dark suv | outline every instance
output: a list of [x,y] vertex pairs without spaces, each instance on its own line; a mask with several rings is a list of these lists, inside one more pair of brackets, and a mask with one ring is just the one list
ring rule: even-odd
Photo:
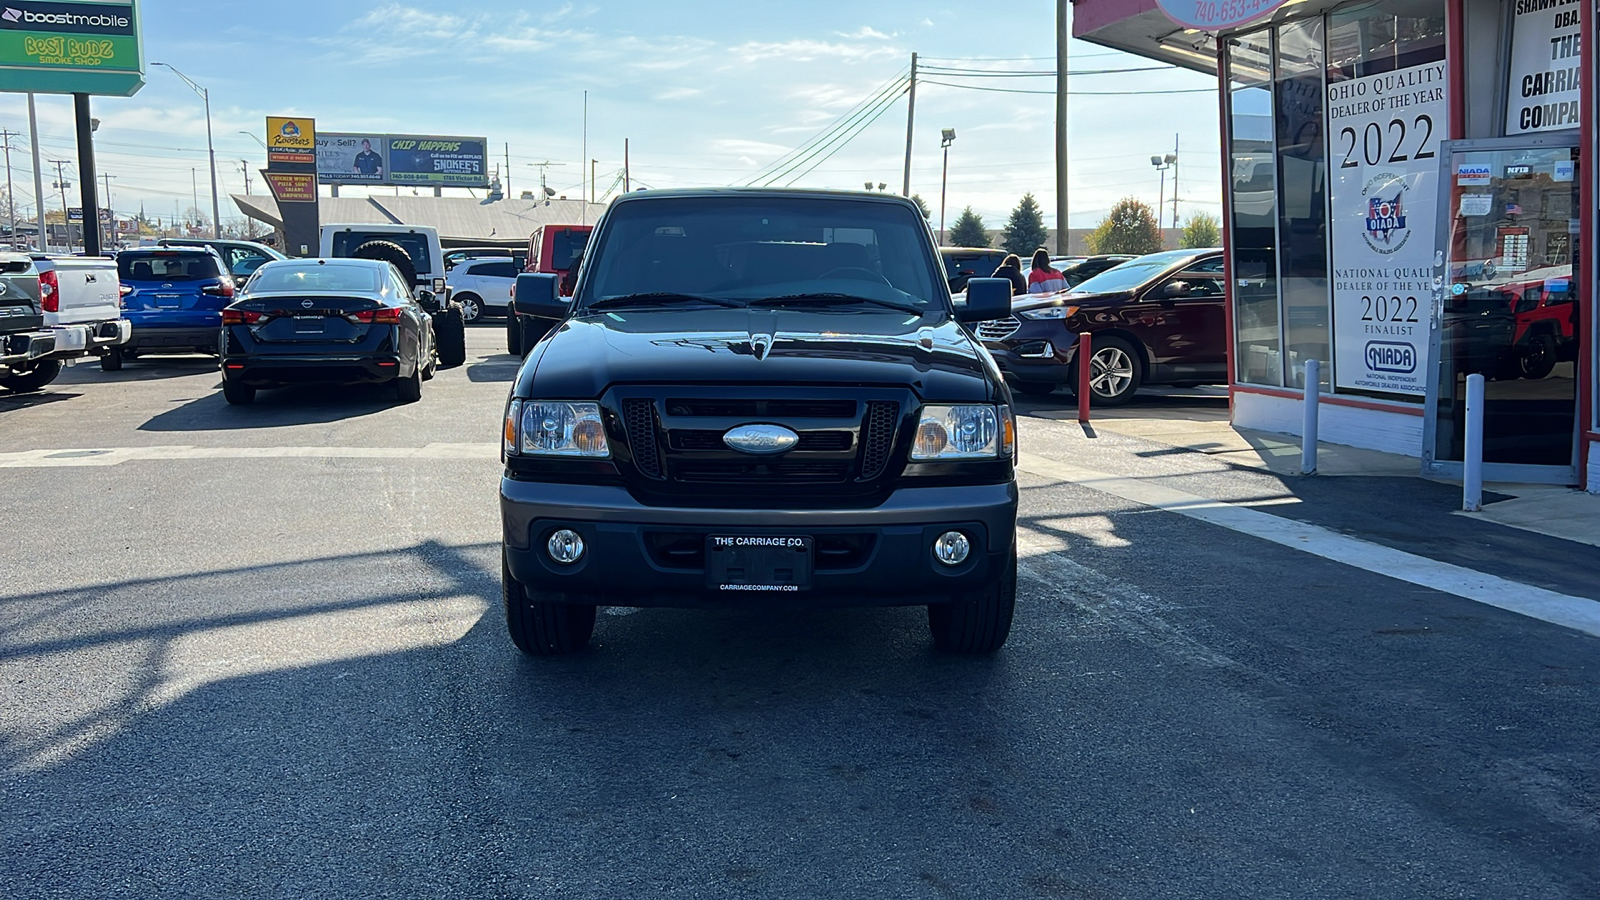
[[1018,298],[1010,316],[981,322],[974,329],[1015,389],[1024,394],[1048,394],[1063,384],[1075,389],[1078,334],[1092,333],[1091,398],[1096,405],[1116,406],[1129,402],[1142,384],[1206,384],[1227,382],[1224,268],[1220,249],[1162,251],[1127,261],[1081,283],[1070,293],[1037,298]]
[[511,638],[524,653],[549,654],[580,649],[590,639],[597,606],[797,606],[924,605],[937,646],[963,652],[993,652],[1009,633],[1015,592],[1015,428],[1007,390],[993,363],[958,322],[993,317],[1010,307],[1009,281],[974,278],[963,308],[952,302],[929,230],[912,202],[878,194],[724,189],[633,193],[616,199],[597,225],[573,297],[561,298],[554,274],[522,274],[516,287],[516,306],[561,322],[531,349],[510,396],[504,424],[505,471],[501,483],[505,607]]

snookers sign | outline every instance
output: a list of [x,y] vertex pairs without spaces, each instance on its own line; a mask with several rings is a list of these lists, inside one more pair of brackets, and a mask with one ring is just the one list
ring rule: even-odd
[[1445,63],[1439,62],[1328,84],[1328,135],[1330,139],[1334,347],[1336,387],[1408,395],[1425,394],[1429,345],[1429,320],[1437,202],[1438,150],[1447,119]]

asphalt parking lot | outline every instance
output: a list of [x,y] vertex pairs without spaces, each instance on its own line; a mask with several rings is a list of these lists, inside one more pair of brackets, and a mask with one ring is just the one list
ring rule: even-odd
[[[1600,667],[1594,638],[1161,512],[1069,481],[1024,473],[1019,610],[1010,645],[992,658],[934,653],[921,609],[808,612],[604,611],[589,652],[558,659],[523,659],[507,640],[500,609],[496,445],[503,401],[517,367],[494,324],[468,330],[468,365],[439,373],[417,404],[401,405],[377,387],[265,391],[252,407],[228,407],[208,359],[138,361],[116,374],[78,366],[42,395],[0,395],[0,525],[8,537],[0,578],[0,894],[10,897],[262,896],[695,897],[1593,897],[1600,893]],[[1020,425],[1025,453],[1106,469],[1172,461],[1159,446],[1114,436],[1086,449],[1075,423],[1031,415]],[[1201,390],[1150,394],[1116,416],[1171,403],[1226,417],[1226,400]],[[1024,412],[1071,404],[1065,392]]]

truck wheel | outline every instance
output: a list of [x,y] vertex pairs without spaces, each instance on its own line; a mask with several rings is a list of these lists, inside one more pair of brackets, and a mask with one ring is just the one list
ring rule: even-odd
[[596,607],[548,600],[544,594],[529,592],[511,576],[502,546],[502,586],[508,631],[515,646],[525,654],[543,656],[575,652],[585,647],[591,638],[596,618]]
[[1008,638],[1014,612],[1017,577],[1016,554],[1013,548],[1008,564],[995,583],[979,594],[958,597],[952,603],[928,605],[929,624],[936,647],[941,650],[960,653],[991,653],[1000,649]]
[[408,252],[400,245],[390,241],[380,240],[370,240],[361,244],[349,255],[353,258],[377,260],[392,263],[399,272],[404,283],[408,285],[416,284],[416,270],[415,265]]
[[440,364],[441,368],[452,368],[464,365],[466,358],[465,335],[465,324],[460,306],[452,305],[434,317],[435,333]]
[[222,385],[224,397],[230,405],[251,405],[255,399],[256,389],[224,378]]
[[423,366],[419,363],[410,376],[398,377],[394,380],[396,396],[400,403],[411,403],[419,401],[422,395]]
[[461,306],[463,318],[466,323],[472,323],[477,321],[483,316],[483,306],[481,300],[475,294],[466,293],[453,296]]
[[526,356],[549,329],[526,318],[519,318],[518,325],[520,339],[521,355]]
[[[1137,351],[1127,341],[1115,336],[1093,338],[1090,379],[1091,403],[1096,406],[1112,407],[1124,405],[1132,401],[1142,381],[1142,361]],[[1072,384],[1078,383],[1075,376]]]
[[521,327],[517,317],[514,313],[508,313],[506,328],[507,352],[513,356],[523,356],[521,340]]
[[35,363],[31,369],[0,378],[0,385],[16,392],[28,392],[38,390],[51,383],[59,376],[62,366],[58,360],[44,360]]
[[101,370],[108,372],[121,371],[125,359],[124,352],[121,347],[114,346],[106,349],[100,358]]
[[1518,372],[1523,378],[1535,380],[1546,378],[1552,371],[1557,361],[1557,350],[1554,339],[1546,334],[1530,336],[1520,351],[1517,363]]

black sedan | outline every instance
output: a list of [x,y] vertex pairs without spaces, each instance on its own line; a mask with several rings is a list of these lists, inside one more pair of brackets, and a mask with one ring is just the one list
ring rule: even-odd
[[230,404],[250,404],[258,389],[305,383],[393,383],[400,402],[420,400],[423,381],[432,378],[439,365],[431,318],[391,264],[380,260],[344,259],[295,259],[266,263],[252,275],[237,300],[222,311],[221,355],[223,393]]

